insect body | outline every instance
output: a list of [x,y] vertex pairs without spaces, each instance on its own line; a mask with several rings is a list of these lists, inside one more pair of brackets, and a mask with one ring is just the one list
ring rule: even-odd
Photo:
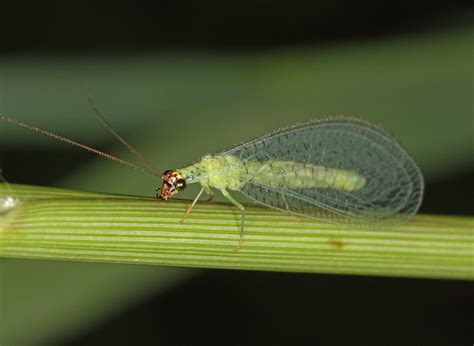
[[185,188],[187,184],[198,183],[203,187],[191,206],[191,209],[203,192],[210,193],[210,188],[217,188],[231,202],[242,211],[241,231],[243,231],[244,207],[229,194],[229,190],[239,191],[255,202],[294,214],[312,217],[338,223],[347,223],[365,226],[386,226],[400,224],[415,214],[420,205],[423,192],[423,178],[416,164],[394,138],[380,128],[367,122],[351,118],[334,118],[314,121],[286,128],[238,146],[221,154],[204,156],[199,162],[184,168],[165,172],[162,177],[164,181],[158,197],[165,200]]
[[212,195],[211,187],[217,189],[233,204],[241,210],[241,240],[244,227],[244,206],[233,198],[229,191],[238,191],[257,203],[301,216],[307,216],[337,223],[346,223],[364,226],[388,226],[403,223],[416,213],[421,203],[423,192],[423,178],[419,169],[413,160],[391,135],[373,124],[353,118],[332,118],[314,121],[285,128],[256,139],[219,154],[205,156],[198,162],[180,169],[168,170],[161,174],[135,149],[116,132],[91,102],[92,107],[103,124],[135,155],[146,164],[146,168],[120,159],[53,133],[22,122],[15,118],[0,114],[0,119],[31,129],[97,154],[125,165],[162,178],[163,182],[157,196],[164,201],[186,188],[188,184],[199,183],[202,188],[183,217],[187,216],[204,191]]
[[[210,186],[222,190],[228,189],[239,190],[246,184],[252,182],[275,188],[282,186],[289,188],[327,188],[331,187],[348,191],[355,191],[365,186],[365,178],[356,172],[346,171],[338,169],[330,169],[326,167],[289,161],[277,161],[261,162],[255,159],[241,161],[235,156],[227,154],[212,156],[206,156],[198,163],[174,172],[170,171],[165,172],[164,176],[176,176],[178,180],[184,177],[185,184],[178,188],[176,192],[181,191],[186,184],[199,182],[205,190],[209,191]],[[160,198],[165,200],[170,196],[168,185],[164,184],[164,189],[160,194]]]

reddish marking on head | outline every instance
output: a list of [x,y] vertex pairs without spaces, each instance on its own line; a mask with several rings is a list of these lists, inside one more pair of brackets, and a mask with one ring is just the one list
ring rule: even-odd
[[163,183],[159,194],[157,194],[157,197],[162,200],[166,200],[186,187],[186,181],[182,177],[181,173],[171,170],[167,170],[162,174]]

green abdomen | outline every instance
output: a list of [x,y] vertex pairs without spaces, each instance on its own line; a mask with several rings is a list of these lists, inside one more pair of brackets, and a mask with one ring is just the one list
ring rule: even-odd
[[245,165],[248,176],[251,181],[270,187],[301,188],[330,188],[339,189],[347,191],[355,191],[360,189],[365,186],[366,180],[363,176],[353,171],[344,170],[309,164],[305,164],[291,161],[274,161],[270,162],[246,161]]

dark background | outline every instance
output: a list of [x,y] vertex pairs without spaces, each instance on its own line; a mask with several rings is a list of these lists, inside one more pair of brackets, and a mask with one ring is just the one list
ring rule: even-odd
[[[383,278],[211,270],[163,294],[153,295],[135,306],[127,307],[113,317],[58,343],[72,345],[145,345],[274,344],[343,345],[351,344],[418,345],[467,345],[473,342],[473,317],[472,284],[460,281]],[[210,1],[184,2],[180,1],[131,2],[122,0],[111,3],[66,1],[14,2],[2,5],[2,28],[0,52],[3,56],[60,54],[67,55],[128,54],[173,50],[245,51],[270,49],[274,47],[354,42],[443,30],[464,25],[473,19],[473,8],[470,1],[361,2],[271,1],[238,2]],[[62,147],[57,151],[39,152],[32,148],[2,152],[2,164],[8,168],[7,179],[19,183],[49,185],[62,176],[86,163],[90,158],[72,149],[68,151]],[[468,167],[442,179],[427,182],[426,195],[421,211],[427,213],[472,215],[474,170]],[[59,155],[64,159],[60,169],[52,163]],[[100,147],[106,149],[110,143],[105,141]]]
[[30,54],[59,52],[92,53],[111,51],[127,53],[143,50],[187,49],[191,48],[219,50],[262,49],[285,45],[320,44],[331,42],[379,38],[383,39],[390,35],[402,35],[444,29],[448,26],[459,26],[472,21],[472,3],[468,1],[398,1],[383,2],[363,1],[354,2],[339,0],[329,2],[304,0],[290,2],[265,0],[253,1],[225,2],[214,0],[196,1],[170,1],[136,2],[121,0],[113,3],[90,1],[46,1],[42,2],[24,1],[10,2],[2,4],[2,39],[1,52]]

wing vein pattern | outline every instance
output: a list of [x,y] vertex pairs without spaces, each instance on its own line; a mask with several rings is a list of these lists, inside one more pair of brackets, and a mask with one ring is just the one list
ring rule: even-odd
[[285,128],[233,148],[225,153],[236,157],[245,169],[239,191],[255,202],[277,209],[299,215],[312,217],[332,222],[365,226],[390,226],[402,223],[416,213],[421,203],[424,186],[422,174],[413,160],[395,138],[378,126],[358,119],[341,117],[318,120]]

